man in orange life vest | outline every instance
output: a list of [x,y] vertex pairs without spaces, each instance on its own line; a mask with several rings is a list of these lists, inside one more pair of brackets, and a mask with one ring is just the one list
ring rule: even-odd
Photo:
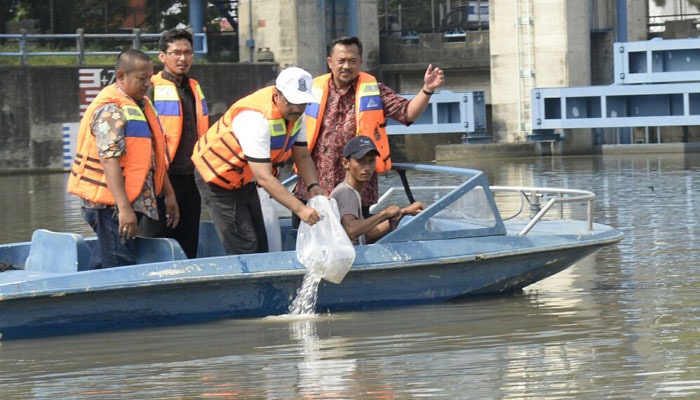
[[[391,168],[391,163],[388,140],[385,129],[387,116],[407,126],[414,122],[428,106],[431,94],[444,82],[444,74],[440,68],[429,65],[425,73],[422,88],[410,101],[398,95],[371,75],[360,71],[362,64],[362,45],[358,37],[343,37],[333,41],[329,47],[327,63],[331,73],[314,78],[312,92],[315,100],[306,107],[307,132],[309,149],[320,178],[319,185],[329,192],[344,179],[345,171],[341,163],[344,145],[355,136],[364,135],[373,139],[377,148],[376,173],[385,173]],[[369,206],[378,201],[378,182],[375,174],[362,191],[362,209],[365,216],[369,216]],[[295,195],[305,201],[310,197],[302,185],[296,185]]]
[[179,211],[174,192],[166,173],[165,141],[154,107],[146,95],[153,72],[153,64],[147,55],[139,50],[132,49],[120,53],[115,68],[116,82],[101,91],[87,109],[80,124],[77,147],[77,153],[72,166],[67,189],[69,193],[75,194],[82,198],[82,211],[85,219],[97,235],[98,244],[93,251],[90,264],[91,269],[135,264],[135,239],[138,221],[144,216],[155,219],[159,218],[156,203],[156,196],[163,192],[165,196],[166,214],[166,224],[171,227],[177,226],[179,219]]
[[[143,218],[139,227],[141,235],[155,237],[169,237],[177,240],[189,258],[195,258],[197,253],[201,207],[201,198],[194,180],[194,168],[191,157],[195,142],[209,129],[209,119],[206,101],[199,83],[187,75],[193,63],[193,36],[188,30],[175,28],[164,32],[159,41],[159,58],[163,65],[163,70],[152,77],[153,91],[151,96],[164,132],[169,159],[168,175],[176,195],[181,217],[178,226],[174,228],[167,228],[162,218],[157,221]],[[159,196],[158,201],[159,212],[162,217],[165,213],[163,199]]]
[[312,225],[321,219],[318,211],[305,205],[290,193],[277,179],[277,171],[289,157],[293,157],[303,183],[311,195],[328,195],[319,185],[315,169],[307,148],[303,114],[307,103],[313,100],[310,92],[312,80],[310,73],[296,67],[284,69],[278,76],[274,86],[268,86],[234,103],[196,144],[192,158],[196,169],[195,180],[204,202],[208,207],[217,232],[227,254],[242,254],[268,251],[267,238],[256,184],[262,187],[278,202],[288,208],[303,221]]

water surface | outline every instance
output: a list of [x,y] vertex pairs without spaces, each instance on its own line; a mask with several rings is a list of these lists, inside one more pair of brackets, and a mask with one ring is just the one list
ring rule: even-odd
[[[695,243],[700,216],[694,200],[700,186],[700,156],[667,155],[663,156],[579,157],[484,161],[462,165],[485,170],[493,184],[560,186],[596,191],[595,221],[612,225],[626,233],[625,240],[579,262],[576,266],[513,295],[412,307],[319,315],[313,319],[275,318],[224,321],[183,327],[0,342],[0,399],[183,399],[206,398],[239,399],[595,399],[700,398],[700,247]],[[29,240],[32,230],[40,227],[89,233],[79,214],[79,202],[64,193],[65,174],[0,176],[0,242]]]

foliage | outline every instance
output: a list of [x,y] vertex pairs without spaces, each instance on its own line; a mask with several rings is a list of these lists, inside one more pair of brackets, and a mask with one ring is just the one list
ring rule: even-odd
[[[8,4],[8,11],[4,18],[14,21],[36,20],[39,33],[74,33],[78,28],[82,28],[87,33],[113,33],[120,32],[126,21],[132,17],[128,0],[6,0],[0,4]],[[189,1],[175,0],[145,1],[144,22],[138,27],[144,31],[156,33],[174,27],[186,27],[189,22]],[[218,20],[221,16],[217,7],[211,3],[203,0],[205,21],[217,21],[208,25],[213,29],[218,29]]]
[[39,32],[46,33],[62,33],[75,32],[77,28],[83,28],[86,33],[94,33],[117,32],[129,15],[129,0],[54,0],[41,2],[26,0],[15,0],[10,10],[10,18],[15,21],[20,21],[28,19],[36,20]]

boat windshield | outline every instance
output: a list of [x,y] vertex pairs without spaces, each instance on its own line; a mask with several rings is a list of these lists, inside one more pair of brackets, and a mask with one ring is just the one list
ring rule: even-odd
[[[426,230],[434,232],[439,231],[452,231],[468,229],[486,228],[495,227],[497,219],[485,194],[483,187],[478,185],[451,203],[445,205],[434,215],[428,218],[426,222]],[[414,199],[421,202],[428,207],[445,197],[457,186],[412,186],[411,189]],[[395,204],[401,206],[408,204],[403,187],[390,187],[376,206],[372,208],[372,213],[379,212],[390,205]]]

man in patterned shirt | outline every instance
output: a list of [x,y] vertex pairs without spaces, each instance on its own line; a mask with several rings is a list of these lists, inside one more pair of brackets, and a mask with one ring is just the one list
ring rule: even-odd
[[150,86],[150,79],[153,74],[153,64],[147,55],[139,50],[132,49],[120,53],[115,68],[116,82],[101,91],[85,112],[80,125],[76,155],[68,182],[68,191],[82,198],[82,214],[97,235],[98,243],[93,252],[90,263],[91,269],[112,267],[135,264],[135,239],[138,221],[142,216],[158,220],[156,197],[162,190],[165,197],[167,226],[175,227],[179,221],[179,211],[174,192],[166,173],[165,141],[152,102],[144,95]]
[[[334,40],[330,45],[327,60],[331,73],[314,78],[313,91],[317,103],[310,103],[306,110],[308,145],[317,170],[321,187],[329,192],[345,178],[345,170],[341,163],[344,145],[355,136],[364,135],[373,138],[381,156],[376,162],[385,164],[387,169],[391,168],[385,129],[387,116],[405,125],[409,125],[418,118],[427,107],[432,94],[444,81],[444,74],[440,68],[429,65],[424,75],[423,86],[414,98],[409,100],[398,95],[371,75],[360,71],[362,64],[362,45],[358,37],[345,37]],[[369,216],[369,206],[376,203],[378,199],[378,176],[374,174],[362,192],[362,208],[364,216]],[[302,200],[308,200],[309,196],[303,185],[298,184],[294,194]],[[365,115],[373,116],[363,121]],[[372,91],[368,97],[364,95]]]

